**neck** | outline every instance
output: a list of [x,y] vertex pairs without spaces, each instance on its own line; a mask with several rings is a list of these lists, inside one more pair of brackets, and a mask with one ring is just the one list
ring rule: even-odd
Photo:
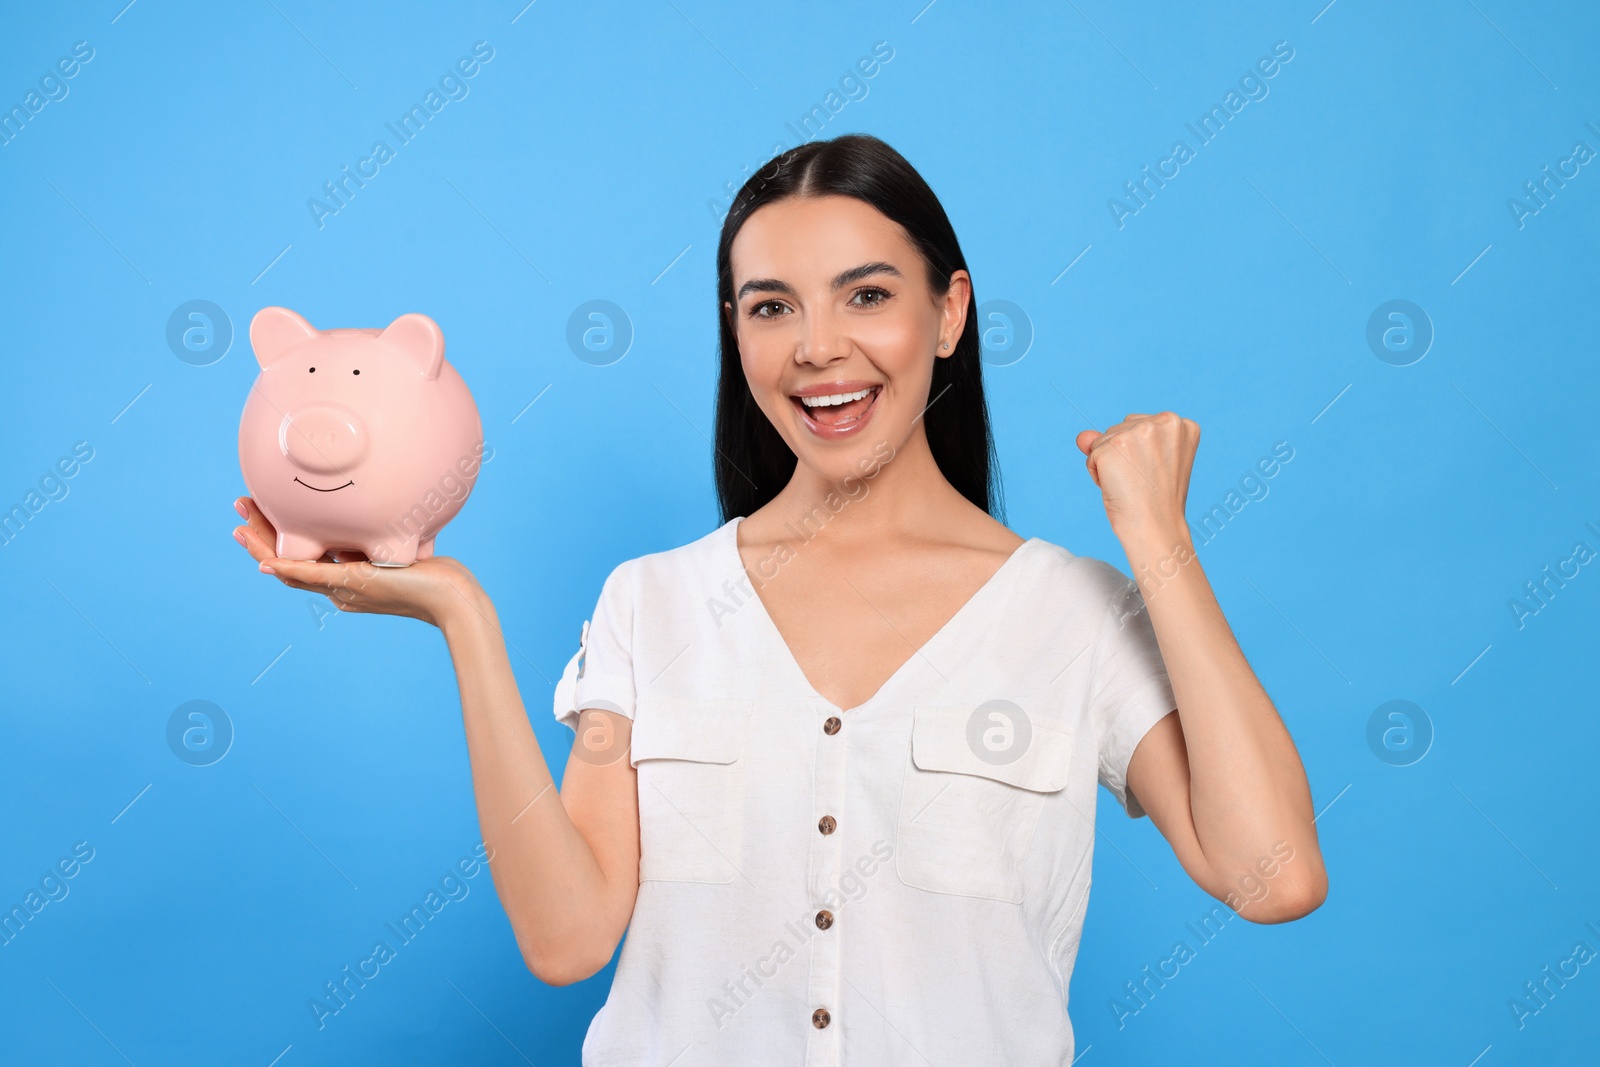
[[939,470],[919,421],[912,436],[897,451],[882,447],[866,454],[871,462],[864,472],[836,481],[799,462],[790,480],[769,505],[776,539],[808,541],[819,538],[838,547],[918,534],[945,526],[959,507],[970,506]]

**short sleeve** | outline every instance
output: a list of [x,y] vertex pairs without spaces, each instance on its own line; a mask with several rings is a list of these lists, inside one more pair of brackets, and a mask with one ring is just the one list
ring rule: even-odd
[[1136,584],[1107,563],[1122,583],[1112,594],[1098,637],[1090,683],[1089,712],[1099,740],[1099,780],[1134,819],[1146,815],[1145,809],[1127,787],[1126,774],[1132,755],[1146,733],[1177,706],[1149,615]]
[[635,697],[632,662],[633,609],[634,601],[630,567],[625,562],[613,570],[605,581],[591,618],[583,623],[579,637],[579,647],[567,664],[555,688],[553,711],[556,719],[576,731],[580,709],[601,708],[633,718]]

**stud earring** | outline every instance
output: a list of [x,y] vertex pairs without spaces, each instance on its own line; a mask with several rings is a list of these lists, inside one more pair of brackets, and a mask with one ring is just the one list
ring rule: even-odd
[[948,342],[947,342],[943,344],[943,348],[947,350],[948,350],[950,346]]

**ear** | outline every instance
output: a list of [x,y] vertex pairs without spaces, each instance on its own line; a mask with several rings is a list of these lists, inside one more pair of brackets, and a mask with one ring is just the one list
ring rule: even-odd
[[438,325],[428,316],[418,313],[409,313],[394,320],[382,333],[378,339],[389,343],[399,349],[416,367],[425,379],[434,379],[438,375],[444,354],[444,338]]
[[270,306],[257,311],[250,324],[250,341],[259,364],[264,368],[276,361],[292,349],[318,336],[318,331],[297,313],[284,307]]

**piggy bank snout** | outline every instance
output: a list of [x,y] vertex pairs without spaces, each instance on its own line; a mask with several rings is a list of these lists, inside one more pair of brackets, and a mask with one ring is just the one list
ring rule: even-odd
[[324,405],[299,408],[290,412],[280,424],[279,443],[284,454],[298,467],[314,473],[343,473],[362,459],[368,449],[368,434],[363,420],[352,411],[336,406]]

